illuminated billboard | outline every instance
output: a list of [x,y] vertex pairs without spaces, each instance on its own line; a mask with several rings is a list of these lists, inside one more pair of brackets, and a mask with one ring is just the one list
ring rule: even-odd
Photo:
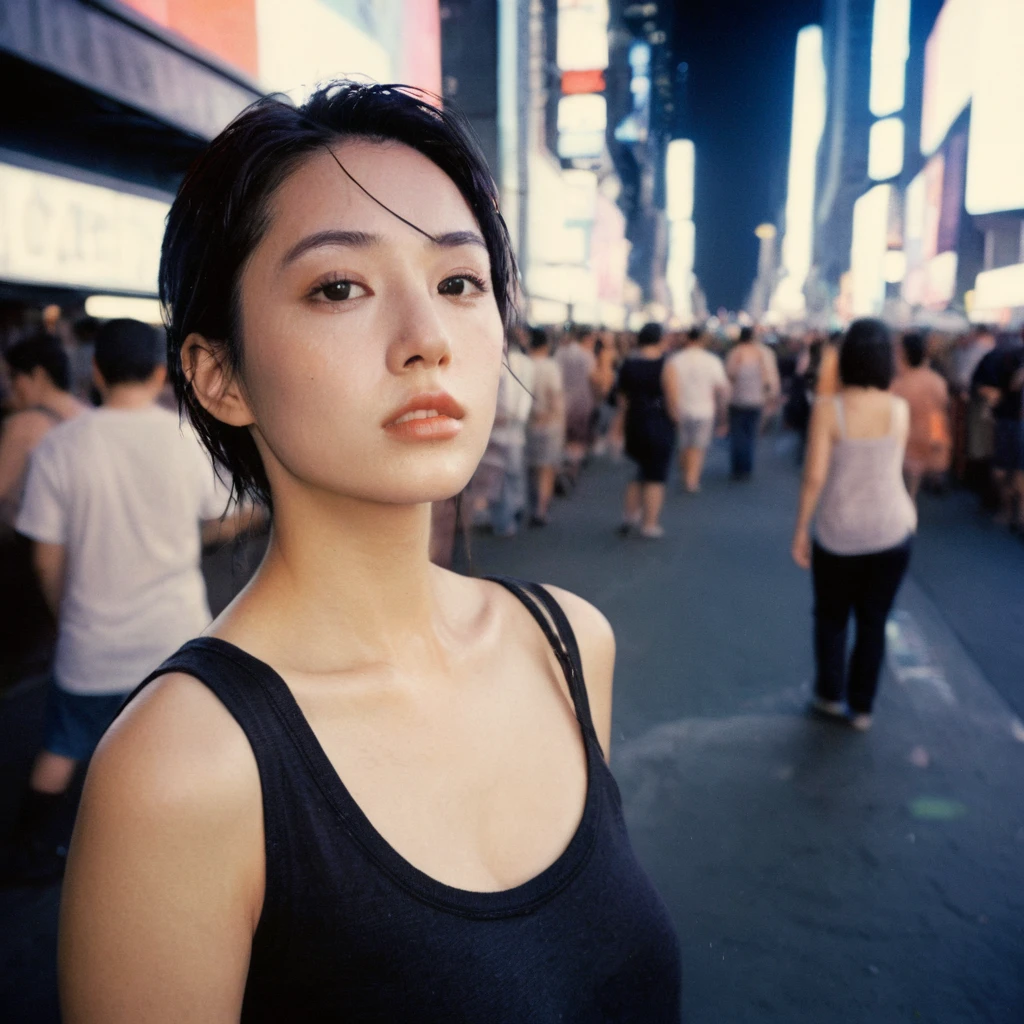
[[677,139],[668,143],[666,161],[666,213],[669,221],[686,221],[692,218],[694,197],[695,151],[693,142],[688,139]]
[[46,173],[0,163],[0,279],[154,295],[157,290],[157,271],[169,203]]
[[[940,146],[950,128],[971,100],[974,83],[980,19],[977,0],[945,0],[926,45],[924,89],[922,111],[920,150],[925,155],[930,155]],[[986,53],[985,62],[991,58]],[[1016,4],[1020,0],[1008,0]]]
[[888,246],[889,215],[892,190],[891,185],[877,185],[857,200],[854,206],[851,254],[851,304],[853,316],[875,316],[881,313],[885,298],[885,259]]
[[875,0],[873,16],[870,89],[869,105],[872,114],[877,117],[885,117],[902,110],[905,98],[905,66],[909,52],[910,0]]
[[772,306],[783,312],[800,315],[806,307],[803,289],[812,264],[812,255],[817,154],[825,122],[826,104],[826,80],[822,46],[822,31],[819,25],[810,25],[800,30],[797,39],[791,136],[785,214],[785,233],[782,245],[783,276]]
[[558,10],[556,58],[558,67],[563,71],[578,71],[603,70],[609,66],[608,32],[609,10],[607,0],[558,0]]
[[889,117],[875,122],[870,128],[869,143],[868,174],[873,180],[882,181],[896,177],[902,171],[904,152],[904,124],[901,118]]
[[967,166],[966,205],[969,214],[978,215],[1024,208],[1024,133],[1021,129],[1021,115],[1024,110],[1024,58],[1021,44],[1024,39],[1024,4],[1019,0],[987,0],[982,9],[979,31],[979,52],[985,54],[977,69],[971,115]]
[[255,78],[258,74],[256,0],[142,0],[122,0],[125,4],[161,26],[171,29],[186,39]]

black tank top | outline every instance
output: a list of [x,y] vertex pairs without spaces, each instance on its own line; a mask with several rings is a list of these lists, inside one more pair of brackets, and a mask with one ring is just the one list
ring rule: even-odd
[[283,680],[269,666],[227,642],[207,637],[187,643],[135,691],[166,672],[184,672],[208,685],[248,736],[260,774],[265,832],[266,883],[262,913],[254,934],[241,1023],[372,1022],[376,1024],[549,1024],[553,1022],[663,1024],[680,1020],[680,964],[678,944],[667,910],[634,856],[626,831],[618,787],[602,755],[590,715],[576,640],[560,607],[543,587],[494,577],[525,604],[551,643],[568,682],[587,751],[588,787],[582,819],[566,850],[546,870],[520,886],[500,892],[474,892],[443,885],[406,862],[376,831],[345,788]]

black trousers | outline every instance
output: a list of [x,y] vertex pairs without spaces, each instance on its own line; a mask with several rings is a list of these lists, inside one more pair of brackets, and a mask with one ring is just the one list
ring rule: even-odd
[[729,418],[731,473],[734,478],[742,478],[749,477],[753,471],[756,443],[762,415],[762,408],[731,405],[729,409]]
[[[840,701],[845,697],[852,713],[871,713],[885,651],[886,621],[909,564],[912,543],[909,539],[895,548],[861,555],[837,555],[814,543],[812,558],[812,571],[814,594],[814,641],[817,671],[815,686],[816,695],[825,700]],[[851,611],[856,621],[856,638],[848,669],[846,664],[847,632]]]

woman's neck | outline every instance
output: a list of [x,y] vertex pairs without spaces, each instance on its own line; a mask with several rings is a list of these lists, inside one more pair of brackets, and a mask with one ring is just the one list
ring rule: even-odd
[[244,647],[253,648],[248,636],[257,638],[258,654],[276,665],[314,672],[354,661],[374,660],[403,661],[409,654],[435,642],[440,624],[439,570],[428,561],[431,505],[388,505],[307,493],[297,500],[277,501],[269,550],[255,578],[225,615],[224,630],[219,619],[215,631],[229,639],[238,631]]

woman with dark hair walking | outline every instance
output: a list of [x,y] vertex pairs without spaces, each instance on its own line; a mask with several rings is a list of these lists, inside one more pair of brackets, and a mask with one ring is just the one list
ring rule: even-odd
[[669,414],[664,381],[666,356],[661,325],[649,323],[639,331],[637,351],[625,360],[620,370],[617,385],[618,403],[623,411],[625,426],[625,452],[637,467],[637,478],[627,485],[620,533],[626,535],[635,529],[646,539],[658,539],[665,534],[660,522],[665,489],[675,438],[675,425]]
[[252,106],[216,138],[187,175],[169,214],[161,268],[170,368],[179,399],[210,451],[243,491],[273,509],[269,550],[253,581],[199,639],[187,643],[136,690],[94,756],[71,849],[62,907],[60,958],[64,1017],[70,1022],[368,1022],[677,1021],[679,1005],[678,947],[666,910],[630,850],[615,782],[608,768],[614,637],[602,614],[565,591],[517,581],[468,579],[429,563],[430,503],[462,491],[486,447],[493,422],[506,332],[514,318],[514,261],[487,166],[458,115],[412,89],[341,82],[320,90],[298,110],[268,97]]
[[[909,564],[912,537],[917,525],[916,510],[905,486],[902,472],[909,427],[908,402],[888,392],[894,374],[894,355],[889,329],[878,319],[861,319],[850,324],[839,353],[839,393],[818,399],[813,410],[792,554],[799,567],[812,570],[814,594],[814,644],[817,670],[811,709],[826,716],[846,719],[859,731],[869,728],[885,647],[885,623]],[[847,667],[847,630],[851,612],[856,622],[856,642]]]

